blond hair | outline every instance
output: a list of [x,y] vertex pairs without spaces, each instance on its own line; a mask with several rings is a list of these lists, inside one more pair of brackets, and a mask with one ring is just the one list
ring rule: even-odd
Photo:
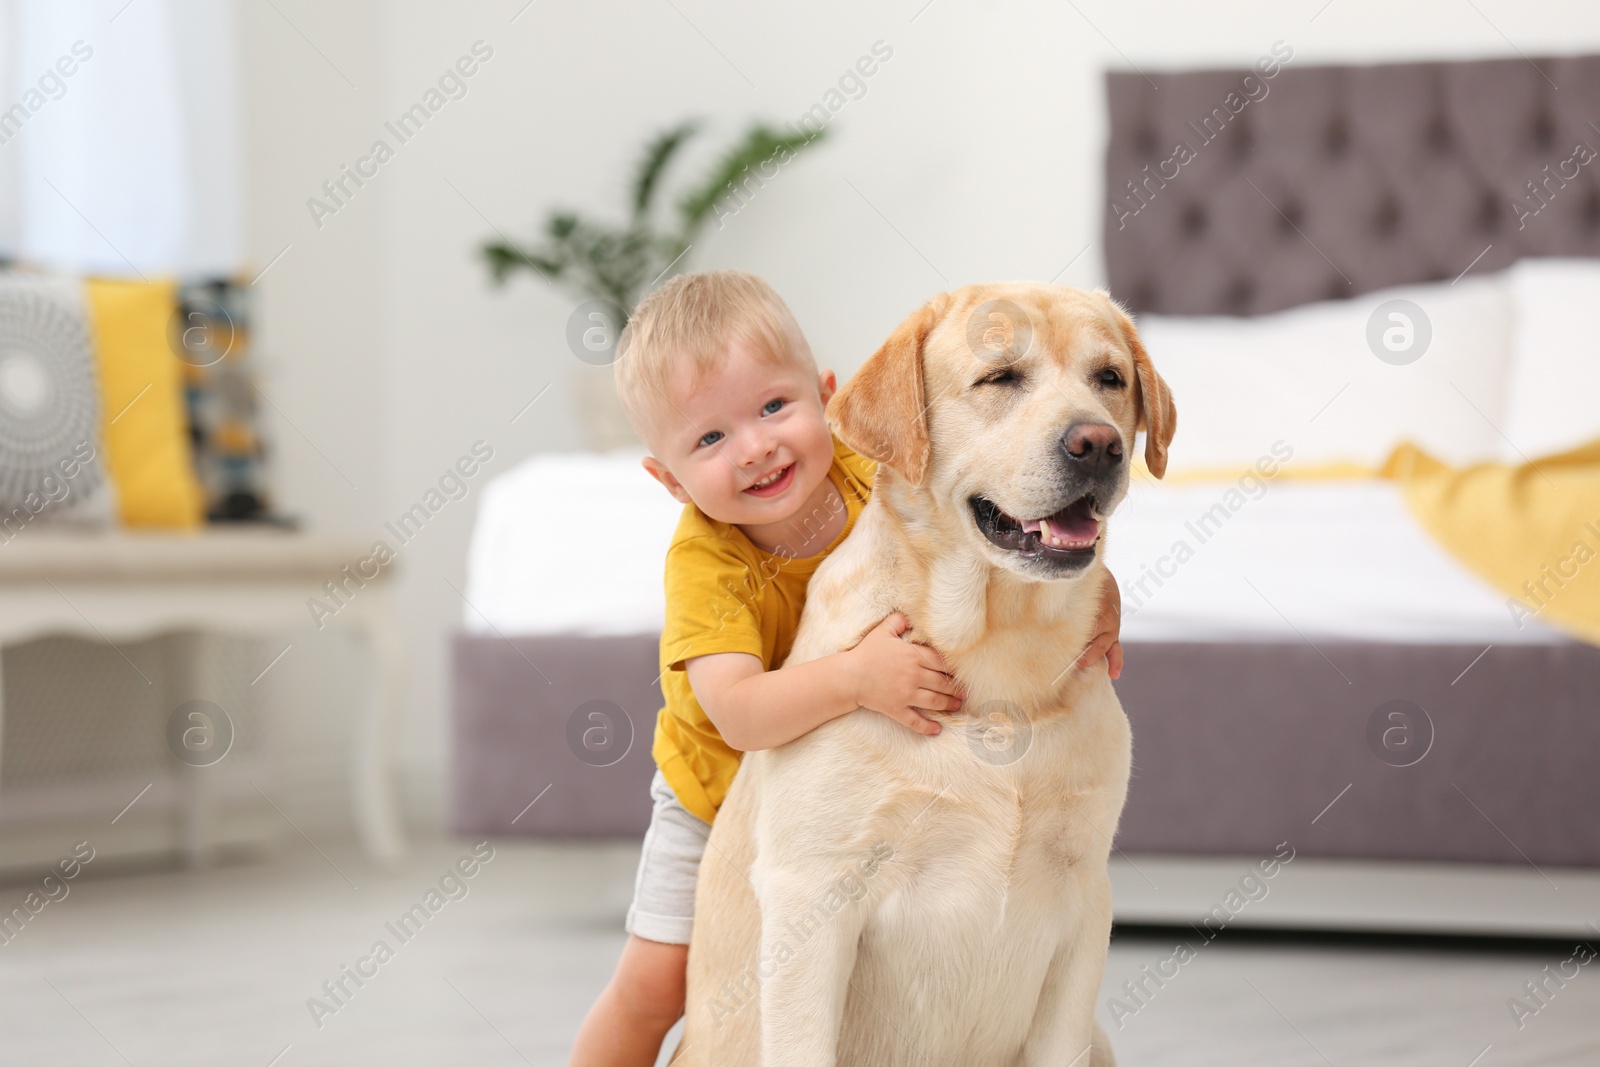
[[639,301],[618,341],[613,379],[630,424],[647,446],[659,426],[670,380],[687,369],[690,387],[723,365],[730,342],[741,341],[766,362],[816,368],[812,352],[790,309],[766,281],[744,271],[722,270],[680,274]]

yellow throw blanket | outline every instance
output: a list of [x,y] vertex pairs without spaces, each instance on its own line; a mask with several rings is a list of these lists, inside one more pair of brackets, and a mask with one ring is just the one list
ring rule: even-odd
[[1411,511],[1428,533],[1462,563],[1507,595],[1507,610],[1520,625],[1535,619],[1600,646],[1600,439],[1580,447],[1517,466],[1482,464],[1460,469],[1450,467],[1408,443],[1396,448],[1379,473],[1400,485]]

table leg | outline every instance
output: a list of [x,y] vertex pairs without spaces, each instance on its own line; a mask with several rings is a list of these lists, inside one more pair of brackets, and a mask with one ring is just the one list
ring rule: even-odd
[[181,814],[181,849],[187,868],[194,870],[202,869],[212,865],[213,855],[215,797],[204,768],[181,767],[180,773],[183,802]]
[[[216,811],[216,794],[213,768],[184,765],[178,768],[182,801],[180,816],[180,846],[187,868],[198,870],[210,866],[214,858]],[[172,645],[167,673],[168,682],[163,691],[163,711],[170,715],[181,703],[199,697],[201,672],[199,658],[207,646],[202,632],[181,631],[170,635]]]
[[[4,648],[0,645],[0,766],[3,766],[5,713],[4,684],[4,669],[3,665],[4,653]],[[0,775],[0,789],[3,789],[3,775]]]
[[364,628],[372,654],[374,680],[355,732],[352,775],[354,812],[359,834],[370,858],[390,866],[404,856],[405,844],[391,773],[391,755],[394,738],[393,726],[405,706],[405,666],[401,635],[387,604],[380,604],[365,620]]

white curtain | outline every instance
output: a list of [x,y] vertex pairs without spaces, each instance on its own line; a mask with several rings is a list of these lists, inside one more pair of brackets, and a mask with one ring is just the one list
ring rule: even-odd
[[243,266],[241,145],[233,0],[0,0],[0,255],[64,271],[133,277],[232,274]]

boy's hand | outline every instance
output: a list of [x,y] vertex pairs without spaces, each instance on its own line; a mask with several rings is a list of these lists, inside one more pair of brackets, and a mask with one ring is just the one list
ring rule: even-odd
[[952,711],[961,708],[963,693],[941,657],[931,648],[904,640],[900,635],[912,628],[906,614],[895,612],[888,616],[847,653],[854,669],[856,698],[860,706],[882,713],[916,732],[931,736],[940,733],[941,725],[926,715],[927,711]]
[[1123,649],[1120,643],[1120,591],[1113,576],[1108,571],[1095,624],[1095,633],[1089,644],[1074,663],[1074,669],[1081,670],[1093,666],[1105,659],[1110,679],[1119,679],[1123,665]]

